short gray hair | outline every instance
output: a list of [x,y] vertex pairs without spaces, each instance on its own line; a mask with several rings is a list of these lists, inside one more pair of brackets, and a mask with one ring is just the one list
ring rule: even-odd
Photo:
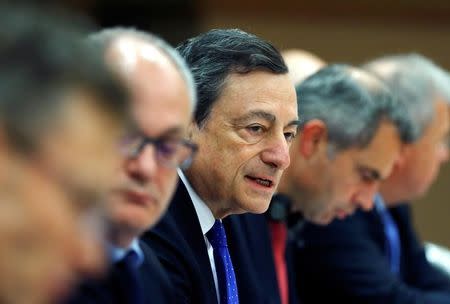
[[372,61],[362,67],[373,73],[386,83],[396,97],[399,104],[405,109],[405,113],[412,121],[412,126],[416,139],[421,136],[434,117],[434,102],[438,96],[450,104],[450,80],[448,74],[428,59],[423,56],[416,54],[408,54],[404,55],[395,55],[383,57]]
[[98,32],[90,34],[87,39],[87,43],[94,47],[98,47],[105,53],[115,40],[124,37],[130,37],[149,44],[161,50],[175,66],[188,86],[190,99],[194,109],[197,103],[197,98],[195,82],[194,82],[192,74],[183,57],[181,57],[178,51],[161,38],[151,33],[132,28],[118,27],[104,29]]
[[383,83],[375,77],[361,69],[342,64],[334,64],[321,69],[296,86],[299,114],[303,127],[309,120],[318,119],[326,123],[328,135],[328,141],[335,151],[343,150],[354,147],[363,148],[367,146],[373,138],[381,121],[385,119],[392,122],[398,129],[400,138],[404,142],[409,142],[413,140],[413,136],[410,131],[411,122],[402,115],[402,109],[395,106],[394,97]]

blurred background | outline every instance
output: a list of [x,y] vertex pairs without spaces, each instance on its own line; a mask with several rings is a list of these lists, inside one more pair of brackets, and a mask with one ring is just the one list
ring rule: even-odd
[[[63,0],[58,2],[90,16],[99,27],[117,25],[127,25],[159,34],[174,45],[189,37],[213,28],[240,28],[258,35],[272,42],[280,49],[299,48],[309,51],[329,62],[343,62],[358,64],[385,54],[412,52],[418,52],[430,58],[446,69],[450,70],[450,0],[344,0],[340,1],[316,0],[192,0]],[[450,164],[443,167],[439,178],[426,197],[414,203],[415,222],[423,240],[439,243],[450,247]]]

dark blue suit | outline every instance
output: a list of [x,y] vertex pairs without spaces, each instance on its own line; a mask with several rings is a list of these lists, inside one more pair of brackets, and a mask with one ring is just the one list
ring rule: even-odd
[[180,179],[178,187],[167,213],[153,229],[145,233],[142,239],[145,242],[154,250],[164,268],[165,268],[174,287],[173,292],[175,299],[174,303],[213,304],[217,304],[217,299],[213,276],[208,255],[203,233],[195,210],[186,188]]
[[400,275],[391,273],[385,251],[385,237],[382,223],[378,213],[374,210],[370,212],[357,212],[352,216],[342,221],[336,220],[327,226],[305,225],[302,236],[295,244],[295,256],[298,290],[302,300],[306,303],[420,303],[428,304],[439,303],[450,303],[450,279],[427,262],[422,244],[418,239],[412,224],[409,205],[404,204],[389,210],[398,227],[401,245]]
[[[66,303],[73,304],[132,304],[122,290],[123,282],[120,282],[123,278],[120,271],[114,264],[110,268],[103,279],[93,280],[87,280],[83,282]],[[165,272],[152,250],[146,245],[141,242],[140,246],[144,255],[144,260],[142,264],[139,268],[139,279],[142,287],[144,304],[149,304],[154,303],[169,304],[173,303],[172,291],[173,289]]]
[[[272,249],[271,238],[267,217],[265,215],[251,214],[231,215],[223,220],[227,233],[229,250],[232,257],[238,285],[246,288],[239,288],[239,295],[241,303],[254,303],[281,304]],[[289,303],[297,303],[295,289],[294,274],[289,270]],[[291,260],[290,250],[288,247],[286,253],[288,271]]]

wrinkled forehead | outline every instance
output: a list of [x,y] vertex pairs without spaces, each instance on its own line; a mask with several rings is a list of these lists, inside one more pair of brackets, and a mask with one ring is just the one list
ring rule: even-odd
[[298,119],[296,94],[295,89],[290,79],[288,74],[276,74],[264,71],[254,71],[249,73],[243,74],[233,73],[227,76],[220,95],[214,102],[211,107],[211,112],[220,111],[230,115],[234,112],[244,113],[256,112],[258,111],[271,113],[277,119],[283,119],[294,120]]

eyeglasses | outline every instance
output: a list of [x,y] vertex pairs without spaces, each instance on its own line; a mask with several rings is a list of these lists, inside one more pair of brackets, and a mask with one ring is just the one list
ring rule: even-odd
[[178,168],[185,169],[189,167],[198,148],[196,144],[188,140],[167,137],[153,138],[140,135],[135,136],[128,136],[122,139],[120,143],[120,148],[121,152],[125,157],[132,158],[136,158],[140,154],[147,144],[152,144],[155,146],[156,154],[156,158],[160,164],[168,168]]

